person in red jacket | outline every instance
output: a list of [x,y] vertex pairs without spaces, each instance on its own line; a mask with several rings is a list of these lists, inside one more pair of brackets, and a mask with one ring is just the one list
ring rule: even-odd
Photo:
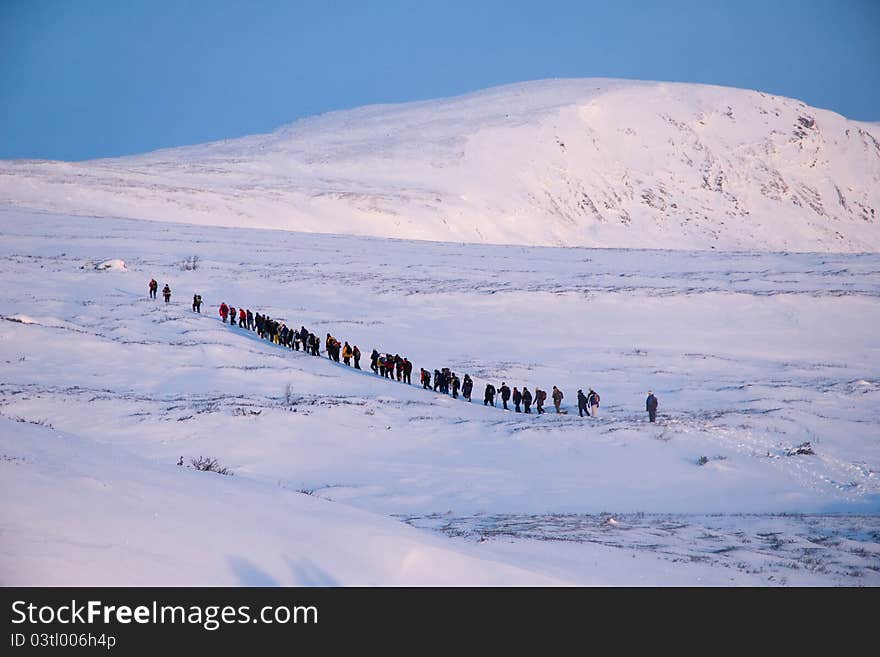
[[246,312],[245,310],[240,308],[239,311],[239,326],[242,327],[246,327],[247,323],[247,317]]
[[226,323],[229,312],[229,308],[225,302],[222,302],[219,308],[219,313],[222,319],[223,323]]
[[156,300],[156,296],[158,288],[158,282],[154,279],[149,280],[149,297]]

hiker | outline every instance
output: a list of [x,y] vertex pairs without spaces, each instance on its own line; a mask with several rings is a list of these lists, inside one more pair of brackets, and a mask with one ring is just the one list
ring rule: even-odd
[[451,374],[449,368],[441,368],[441,384],[440,389],[441,393],[446,394],[450,394]]
[[458,377],[452,372],[452,381],[451,385],[452,393],[452,398],[457,399],[461,383]]
[[405,356],[402,361],[403,379],[406,384],[411,384],[411,375],[413,366],[411,362]]
[[577,395],[579,415],[581,418],[586,413],[589,417],[588,403],[588,399],[583,393],[581,389],[579,389]]
[[394,359],[394,367],[396,379],[399,383],[402,380],[403,370],[404,369],[403,360],[399,355],[400,354],[395,354]]
[[421,371],[420,382],[422,383],[423,389],[430,390],[431,384],[431,375],[429,371],[421,367]]
[[484,399],[484,406],[491,404],[494,408],[495,404],[495,399],[496,389],[491,383],[487,383],[485,390]]
[[378,362],[380,357],[378,351],[374,348],[371,354],[371,363],[370,367],[374,374],[379,374],[379,367]]
[[311,351],[312,355],[316,356],[320,356],[320,340],[317,335],[311,333],[309,338],[311,347]]
[[515,412],[520,413],[521,411],[520,406],[523,400],[522,393],[514,386],[512,394],[512,400],[514,404],[515,408]]
[[558,415],[560,412],[560,406],[561,402],[564,397],[563,393],[554,384],[553,388],[552,397],[556,412]]
[[524,408],[524,412],[528,414],[531,413],[532,395],[528,389],[524,386],[522,393],[522,400]]
[[653,423],[656,419],[656,415],[658,406],[658,401],[653,392],[649,390],[647,399],[646,400],[646,409],[649,415],[649,421]]
[[327,354],[328,359],[333,360],[333,343],[334,339],[329,332],[326,335],[325,343],[325,347]]
[[219,313],[222,319],[223,323],[226,323],[229,311],[229,309],[226,303],[222,302],[219,308]]
[[200,313],[200,309],[202,302],[201,295],[197,294],[194,294],[193,301],[193,311],[199,313]]
[[353,354],[352,349],[348,342],[346,340],[342,349],[342,358],[345,365],[350,366],[350,361]]
[[511,391],[504,381],[502,384],[500,391],[501,396],[504,410],[509,410],[507,404],[511,396]]
[[354,369],[360,370],[361,368],[359,363],[361,356],[361,352],[356,344],[353,348],[352,353],[354,361]]
[[463,398],[470,402],[471,402],[472,391],[473,387],[473,381],[469,375],[465,373],[462,388],[462,394]]
[[156,299],[156,296],[158,288],[158,284],[155,279],[151,279],[148,284],[149,294],[150,299]]
[[397,363],[396,358],[399,357],[392,356],[389,352],[385,357],[386,365],[386,374],[387,378],[394,380],[395,376],[395,367]]
[[246,325],[247,329],[253,331],[255,327],[254,316],[250,310],[251,309],[247,309],[246,314]]
[[235,326],[236,324],[237,311],[234,307],[230,306],[229,308],[230,316],[229,314],[230,324],[231,326]]
[[536,387],[535,398],[537,413],[542,415],[545,411],[543,409],[543,404],[546,399],[546,392]]
[[243,328],[246,328],[247,321],[247,317],[246,313],[244,309],[240,308],[239,311],[239,326]]
[[600,399],[599,395],[591,387],[587,396],[587,406],[590,410],[589,414],[593,417],[597,417]]
[[171,290],[168,284],[166,283],[163,289],[163,293],[164,299],[166,304],[169,303],[171,295]]
[[441,382],[441,374],[439,370],[435,368],[433,377],[434,379],[433,388],[434,392],[437,392],[440,386]]

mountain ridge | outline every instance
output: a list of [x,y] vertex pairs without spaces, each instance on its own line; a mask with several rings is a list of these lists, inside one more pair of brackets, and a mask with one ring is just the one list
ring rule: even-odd
[[880,129],[780,96],[712,85],[591,78],[542,80],[501,86],[445,99],[367,106],[304,118],[268,133],[129,156],[77,162],[20,160],[0,162],[0,204],[42,211],[126,217],[177,222],[444,241],[554,246],[795,251],[880,251]]

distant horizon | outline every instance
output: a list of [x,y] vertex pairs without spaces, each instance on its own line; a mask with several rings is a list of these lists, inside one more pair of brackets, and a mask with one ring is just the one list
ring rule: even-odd
[[389,0],[371,5],[342,1],[331,8],[274,0],[250,3],[198,0],[188,3],[91,0],[62,4],[49,0],[7,0],[0,5],[0,36],[7,48],[0,60],[0,159],[42,159],[78,161],[126,156],[266,133],[305,118],[373,105],[392,105],[455,97],[503,86],[544,80],[598,78],[709,85],[751,90],[786,97],[865,123],[880,123],[880,43],[873,30],[880,22],[880,3],[869,0],[818,0],[807,7],[794,0],[781,0],[769,7],[756,0],[741,3],[631,0],[610,7],[600,3],[560,0],[509,2],[486,0],[476,5],[452,0],[441,7]]

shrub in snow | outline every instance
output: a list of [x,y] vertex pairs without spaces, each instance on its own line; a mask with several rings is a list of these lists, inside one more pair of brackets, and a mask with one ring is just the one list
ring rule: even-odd
[[726,460],[727,457],[718,455],[712,457],[702,456],[698,459],[697,463],[700,467],[706,464],[711,460]]
[[814,455],[815,453],[812,448],[809,442],[804,442],[796,447],[792,448],[787,451],[787,456],[802,455]]
[[198,268],[199,260],[199,256],[193,255],[181,262],[180,269],[183,271],[194,271]]
[[213,472],[224,475],[233,475],[234,473],[226,467],[220,466],[217,459],[212,458],[199,456],[201,457],[191,459],[191,464],[196,470]]
[[255,410],[247,409],[240,407],[236,407],[231,414],[234,416],[240,416],[244,417],[249,416],[256,416],[261,414],[262,410]]

